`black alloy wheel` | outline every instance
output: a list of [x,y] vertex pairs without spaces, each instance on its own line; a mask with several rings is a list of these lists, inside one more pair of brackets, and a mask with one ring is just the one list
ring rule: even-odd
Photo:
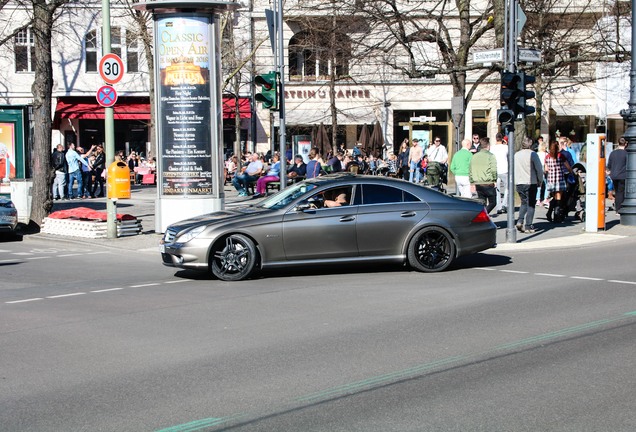
[[234,234],[225,238],[224,242],[217,243],[219,246],[214,250],[211,259],[211,269],[214,276],[223,281],[237,281],[242,280],[250,276],[256,268],[258,261],[258,252],[252,240],[241,234]]
[[445,270],[454,260],[456,252],[456,247],[452,238],[448,232],[440,228],[434,227],[427,227],[414,236],[409,245],[407,257],[409,265],[419,271],[426,272],[437,272]]

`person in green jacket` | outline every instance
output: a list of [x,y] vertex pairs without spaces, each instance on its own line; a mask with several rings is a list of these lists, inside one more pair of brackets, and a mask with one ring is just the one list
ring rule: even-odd
[[474,154],[470,163],[470,172],[469,176],[471,184],[476,192],[479,199],[483,201],[486,206],[487,213],[490,213],[496,205],[496,196],[497,166],[496,157],[490,151],[490,145],[489,138],[485,137],[480,139],[480,151]]
[[472,197],[470,178],[470,163],[473,155],[470,151],[471,143],[471,139],[464,139],[461,143],[462,147],[452,158],[450,169],[455,176],[455,180],[458,196],[470,198]]

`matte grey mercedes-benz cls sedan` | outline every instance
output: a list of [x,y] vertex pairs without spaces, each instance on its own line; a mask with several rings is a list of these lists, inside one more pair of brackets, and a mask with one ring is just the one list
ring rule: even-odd
[[406,263],[418,271],[433,272],[445,270],[456,257],[481,251],[496,246],[496,228],[480,202],[448,196],[426,187],[391,178],[339,173],[297,183],[255,205],[198,216],[172,224],[166,230],[161,246],[162,260],[165,265],[188,269],[211,271],[217,278],[227,281],[241,280],[265,268],[337,263],[387,262]]

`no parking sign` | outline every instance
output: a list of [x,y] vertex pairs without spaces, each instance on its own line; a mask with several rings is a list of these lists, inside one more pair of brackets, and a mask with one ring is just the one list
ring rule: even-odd
[[98,89],[96,94],[96,98],[99,104],[104,107],[110,107],[114,106],[117,100],[117,95],[116,90],[112,87],[108,85],[104,85]]

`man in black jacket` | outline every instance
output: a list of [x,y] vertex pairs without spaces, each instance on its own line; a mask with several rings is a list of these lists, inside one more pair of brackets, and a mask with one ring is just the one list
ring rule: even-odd
[[66,184],[67,166],[65,156],[64,147],[62,144],[58,144],[51,157],[51,165],[56,174],[53,183],[53,196],[55,200],[64,199],[65,197]]
[[624,200],[626,175],[627,153],[625,149],[627,145],[627,141],[624,137],[620,137],[618,144],[618,148],[612,151],[609,156],[607,166],[607,173],[610,177],[614,185],[615,201],[615,210],[618,214]]

